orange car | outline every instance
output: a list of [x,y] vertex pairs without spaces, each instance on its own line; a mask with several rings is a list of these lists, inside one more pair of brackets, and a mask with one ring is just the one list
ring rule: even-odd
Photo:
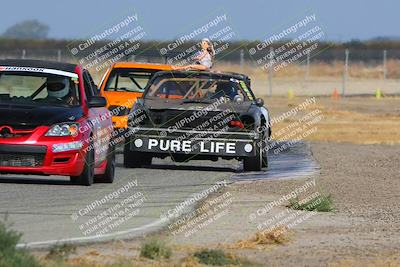
[[148,82],[155,72],[160,71],[173,70],[171,65],[148,63],[124,62],[117,62],[110,67],[105,74],[102,80],[100,88],[100,94],[106,98],[108,103],[107,107],[113,114],[112,120],[113,122],[114,128],[127,128],[127,121],[129,112],[133,105],[139,97],[141,97],[144,89]]

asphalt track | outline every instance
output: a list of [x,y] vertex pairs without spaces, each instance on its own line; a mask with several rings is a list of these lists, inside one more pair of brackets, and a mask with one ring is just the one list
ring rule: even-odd
[[[269,168],[260,172],[243,173],[241,163],[235,160],[204,161],[191,161],[187,163],[175,163],[167,159],[161,160],[156,158],[151,166],[137,169],[126,169],[122,167],[122,155],[118,153],[117,160],[116,181],[112,184],[95,184],[90,187],[72,185],[67,177],[43,176],[0,175],[0,220],[7,220],[12,228],[23,233],[22,241],[19,247],[47,247],[57,243],[70,242],[78,243],[131,238],[162,229],[168,224],[168,220],[163,220],[162,215],[173,211],[185,201],[191,199],[197,193],[219,187],[225,187],[218,182],[225,181],[229,183],[240,181],[249,181],[261,179],[289,179],[306,177],[318,171],[318,166],[312,158],[310,148],[307,143],[300,142],[288,149],[276,154],[270,152]],[[183,206],[187,210],[194,206],[194,202]],[[95,203],[97,206],[87,206]]]

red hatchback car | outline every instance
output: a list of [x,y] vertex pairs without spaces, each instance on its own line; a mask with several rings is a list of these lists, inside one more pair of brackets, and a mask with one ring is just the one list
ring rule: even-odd
[[64,63],[30,60],[0,60],[0,173],[48,175],[61,175],[70,176],[71,182],[89,186],[96,180],[109,183],[113,182],[115,169],[115,152],[111,140],[113,127],[110,113],[106,108],[106,99],[98,95],[98,91],[88,71],[77,65]]

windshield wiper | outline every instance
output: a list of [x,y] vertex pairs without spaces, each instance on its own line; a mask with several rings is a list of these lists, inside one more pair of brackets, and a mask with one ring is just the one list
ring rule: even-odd
[[203,99],[184,99],[182,102],[182,104],[191,103],[200,103],[211,104],[212,102],[211,100]]

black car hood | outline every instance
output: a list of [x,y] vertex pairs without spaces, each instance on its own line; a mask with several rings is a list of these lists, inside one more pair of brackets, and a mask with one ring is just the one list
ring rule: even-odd
[[[145,99],[144,105],[146,109],[155,110],[180,110],[185,111],[194,110],[192,111],[204,109],[212,105],[208,103],[182,103],[179,101],[164,101],[149,99]],[[244,102],[239,104],[237,103],[230,102],[228,103],[221,104],[212,109],[214,111],[222,111],[227,109],[231,109],[234,113],[247,113],[253,105],[252,102]]]
[[84,115],[83,111],[81,107],[71,107],[49,106],[42,106],[20,105],[14,105],[0,104],[0,125],[15,125],[34,126],[47,125],[49,126],[57,123],[75,121],[80,118]]

